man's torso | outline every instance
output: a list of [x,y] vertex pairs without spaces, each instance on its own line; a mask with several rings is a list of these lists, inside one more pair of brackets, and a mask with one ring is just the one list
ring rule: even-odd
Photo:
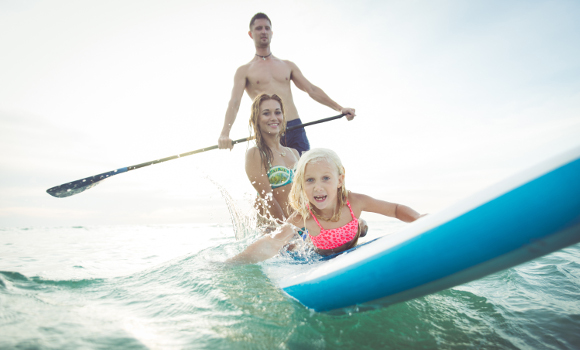
[[282,100],[284,104],[284,108],[285,116],[287,121],[293,120],[299,117],[298,112],[294,104],[291,89],[290,82],[292,78],[292,70],[289,62],[273,57],[266,60],[259,59],[253,60],[246,65],[246,85],[245,89],[247,93],[252,100],[261,93],[274,94],[278,95]]

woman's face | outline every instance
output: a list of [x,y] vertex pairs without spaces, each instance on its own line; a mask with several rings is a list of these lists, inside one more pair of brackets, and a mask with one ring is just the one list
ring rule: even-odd
[[258,123],[262,132],[264,133],[279,134],[281,130],[283,121],[283,116],[280,104],[278,101],[272,99],[264,101],[260,104],[260,114],[258,118]]

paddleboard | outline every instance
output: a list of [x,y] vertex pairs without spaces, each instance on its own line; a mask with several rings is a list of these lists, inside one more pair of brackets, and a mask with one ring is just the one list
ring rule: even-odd
[[512,177],[470,197],[443,211],[426,216],[407,226],[399,232],[385,236],[333,258],[289,271],[277,282],[282,290],[307,307],[316,311],[332,311],[356,305],[361,310],[382,307],[420,297],[475,280],[495,272],[509,268],[576,243],[580,241],[580,147],[569,151]]

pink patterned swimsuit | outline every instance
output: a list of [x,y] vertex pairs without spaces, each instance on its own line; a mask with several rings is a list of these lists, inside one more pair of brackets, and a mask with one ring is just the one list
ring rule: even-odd
[[350,211],[353,220],[342,227],[328,230],[322,228],[322,227],[317,219],[311,211],[310,212],[320,229],[320,234],[316,236],[310,235],[311,240],[316,247],[320,249],[334,249],[352,240],[356,237],[358,230],[358,219],[354,215],[354,214],[347,199],[347,205]]

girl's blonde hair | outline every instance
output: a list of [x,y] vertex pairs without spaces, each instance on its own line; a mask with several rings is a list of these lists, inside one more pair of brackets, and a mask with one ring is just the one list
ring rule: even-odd
[[[314,213],[315,207],[310,204],[304,188],[305,180],[305,171],[306,167],[309,163],[323,160],[335,165],[339,176],[345,174],[345,170],[340,159],[336,153],[330,149],[320,148],[315,148],[303,153],[301,157],[295,166],[293,184],[288,198],[290,206],[306,220],[310,215],[309,207],[312,207]],[[337,189],[337,199],[338,203],[336,212],[329,220],[335,222],[339,220],[341,209],[346,203],[347,197],[347,191],[345,185],[345,181],[343,181],[342,186]]]
[[271,95],[263,93],[255,98],[252,104],[249,125],[250,129],[252,130],[255,137],[256,145],[260,152],[260,155],[264,169],[268,170],[273,157],[272,150],[268,147],[263,139],[261,129],[258,121],[260,114],[260,106],[263,101],[272,100],[279,102],[281,111],[283,116],[283,119],[280,131],[277,137],[279,140],[286,130],[286,120],[284,110],[284,106],[281,98],[275,94]]

